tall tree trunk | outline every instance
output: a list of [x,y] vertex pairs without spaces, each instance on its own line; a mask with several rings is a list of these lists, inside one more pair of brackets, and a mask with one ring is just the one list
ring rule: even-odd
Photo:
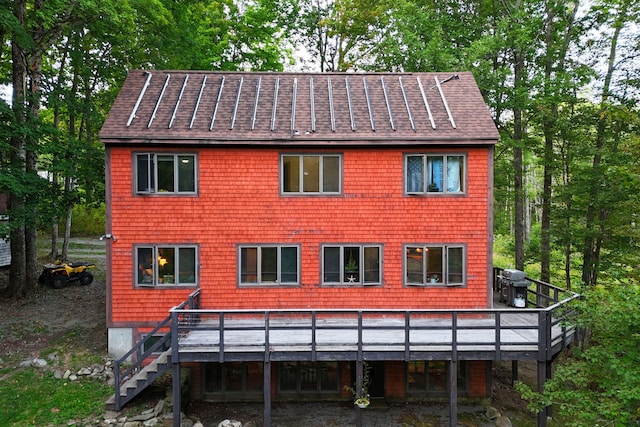
[[[525,204],[524,172],[523,167],[523,151],[522,147],[525,134],[524,129],[522,104],[517,100],[513,111],[514,117],[514,141],[515,143],[513,151],[515,214],[514,222],[515,246],[515,269],[524,270],[525,260],[525,255],[524,251],[525,243],[525,214],[524,210]],[[524,77],[524,58],[517,50],[514,54],[514,93],[517,95],[521,89]]]
[[[26,296],[26,250],[25,231],[23,219],[25,203],[22,189],[11,188],[8,195],[10,234],[11,260],[9,285],[5,290],[6,297],[19,298]],[[12,40],[12,80],[13,88],[12,105],[17,129],[24,129],[27,111],[26,103],[27,59],[25,52],[16,41]],[[11,138],[12,150],[10,156],[10,160],[12,171],[21,180],[25,166],[25,152],[26,134],[17,135],[13,134]],[[24,27],[26,11],[26,0],[16,0],[14,4],[14,15],[20,25]]]
[[551,213],[553,192],[552,191],[552,178],[555,168],[555,154],[554,149],[556,133],[556,119],[558,115],[558,105],[554,100],[561,90],[558,86],[559,82],[553,82],[554,67],[557,73],[565,73],[566,56],[568,52],[579,4],[577,0],[573,5],[573,10],[568,18],[562,45],[555,48],[554,36],[555,11],[556,6],[553,1],[549,1],[546,6],[545,35],[546,54],[545,61],[545,102],[550,104],[544,115],[543,122],[544,144],[544,162],[541,223],[541,273],[540,280],[551,283],[551,264],[550,260],[551,244]]
[[601,245],[605,231],[604,222],[607,210],[598,203],[601,195],[601,165],[604,148],[607,136],[607,114],[611,82],[615,69],[616,53],[619,36],[627,17],[628,1],[620,5],[620,11],[614,24],[614,31],[612,35],[607,69],[602,90],[595,142],[595,152],[592,163],[589,191],[589,204],[586,211],[585,226],[586,231],[583,252],[583,264],[582,279],[585,286],[596,286],[597,280]]

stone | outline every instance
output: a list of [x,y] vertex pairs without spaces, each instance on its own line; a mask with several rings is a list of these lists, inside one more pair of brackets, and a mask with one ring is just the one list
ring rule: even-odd
[[485,414],[486,416],[489,420],[494,420],[501,416],[501,414],[499,410],[491,406],[487,406]]
[[154,408],[153,412],[155,416],[157,416],[163,412],[165,405],[165,401],[160,399]]
[[123,427],[142,427],[142,423],[135,421],[128,421],[123,424]]
[[150,419],[143,422],[143,426],[146,427],[152,427],[160,424],[160,420],[156,417],[154,417]]
[[204,427],[204,426],[199,420],[197,423],[196,421],[193,425],[193,427]]
[[499,417],[495,419],[495,421],[496,427],[513,427],[512,424],[512,423],[508,417],[504,416],[499,416]]
[[27,360],[20,362],[19,367],[24,368],[33,366],[32,365],[32,360],[30,359],[31,360]]
[[73,374],[69,375],[68,379],[71,381],[76,381],[78,379],[77,375]]
[[49,363],[45,360],[40,358],[34,358],[31,365],[37,368],[42,368],[47,366],[48,364]]
[[180,427],[193,427],[193,422],[191,419],[187,418],[183,418],[180,423]]
[[91,374],[92,372],[93,371],[89,368],[86,367],[82,368],[77,372],[77,375],[82,376],[87,376]]
[[254,421],[250,421],[246,423],[245,423],[243,427],[257,427],[257,423]]
[[64,373],[62,378],[65,379],[65,380],[69,378],[71,374],[71,371],[67,369]]
[[218,424],[218,427],[242,427],[242,423],[240,421],[234,420],[225,419]]
[[53,374],[55,379],[62,379],[63,375],[63,372],[61,370],[57,369],[53,371]]

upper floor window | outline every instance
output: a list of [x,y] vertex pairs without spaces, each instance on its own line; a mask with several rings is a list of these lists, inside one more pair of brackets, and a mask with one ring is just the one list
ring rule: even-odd
[[454,193],[465,193],[465,156],[461,155],[413,155],[406,155],[406,192],[411,194]]
[[197,285],[197,246],[183,246],[163,245],[161,246],[139,246],[135,248],[136,282],[136,286],[156,286]]
[[244,245],[239,247],[239,283],[242,285],[270,285],[274,284],[291,285],[295,285],[299,284],[299,246],[260,245],[254,246]]
[[462,285],[464,282],[464,268],[465,264],[464,255],[464,247],[461,245],[422,245],[418,246],[406,246],[405,253],[406,285]]
[[323,284],[345,284],[349,285],[362,284],[372,285],[382,283],[382,278],[381,265],[382,253],[381,246],[377,245],[346,245],[342,246],[326,245],[322,249],[322,280]]
[[135,161],[136,193],[141,194],[157,193],[168,194],[196,193],[196,156],[192,154],[148,153],[135,154]]
[[340,194],[342,190],[341,180],[341,156],[336,154],[328,155],[297,155],[287,154],[281,156],[281,187],[282,193],[289,194]]

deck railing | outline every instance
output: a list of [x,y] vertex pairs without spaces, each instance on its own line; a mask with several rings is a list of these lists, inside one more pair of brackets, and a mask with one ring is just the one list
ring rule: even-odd
[[[222,362],[230,360],[290,360],[294,358],[313,361],[340,358],[347,360],[419,360],[439,358],[443,360],[481,359],[523,359],[548,360],[572,341],[575,330],[571,318],[570,304],[578,295],[530,278],[532,285],[528,290],[528,308],[437,310],[317,309],[283,310],[219,310],[175,308],[171,310],[173,336],[172,347],[175,360],[201,357],[205,353],[207,359]],[[199,299],[199,290],[191,296]],[[494,276],[498,277],[501,271],[497,268]]]

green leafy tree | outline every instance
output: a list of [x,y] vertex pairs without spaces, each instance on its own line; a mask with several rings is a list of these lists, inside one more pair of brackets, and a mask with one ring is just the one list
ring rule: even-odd
[[556,366],[553,379],[546,382],[543,393],[536,393],[523,383],[517,386],[533,411],[541,411],[545,406],[554,405],[567,426],[639,425],[640,421],[640,314],[640,288],[637,281],[627,281],[619,284],[610,284],[583,289],[583,299],[576,303],[576,321],[583,331],[590,331],[591,336],[590,345],[586,347],[575,346],[571,357]]

